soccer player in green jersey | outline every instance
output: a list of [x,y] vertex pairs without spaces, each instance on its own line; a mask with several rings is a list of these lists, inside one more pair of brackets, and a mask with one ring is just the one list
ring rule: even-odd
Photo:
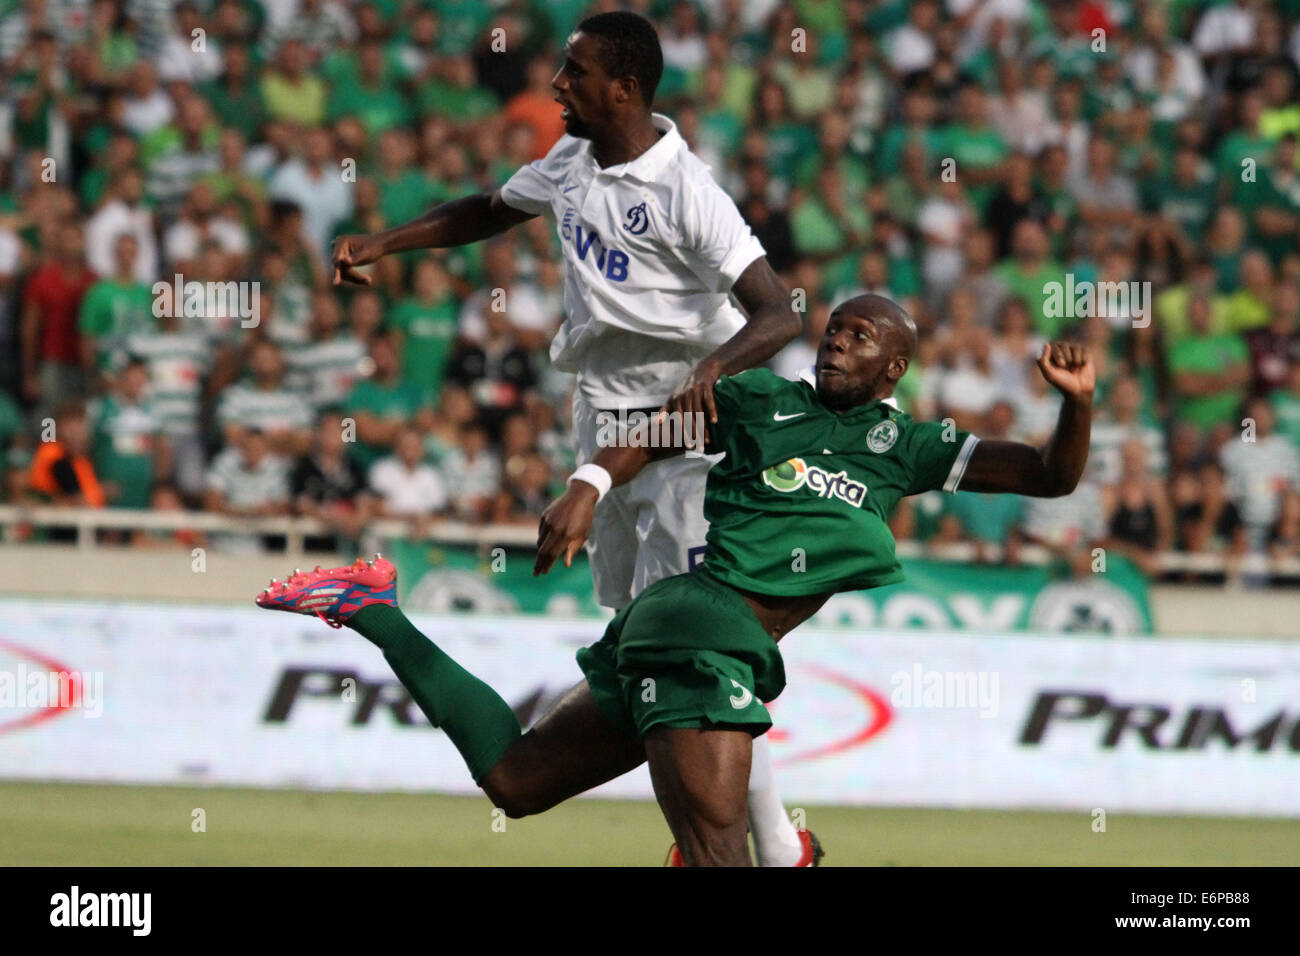
[[[1095,373],[1085,347],[1067,342],[1046,345],[1038,363],[1044,378],[1064,395],[1055,432],[1041,449],[1014,442],[984,441],[942,423],[919,423],[887,402],[916,349],[916,328],[904,311],[883,296],[863,295],[841,304],[831,313],[811,381],[789,382],[759,368],[718,380],[706,405],[708,453],[725,455],[709,474],[704,509],[710,524],[705,561],[695,571],[654,582],[613,618],[601,640],[577,653],[585,677],[525,735],[505,701],[427,641],[395,606],[395,570],[384,560],[298,575],[259,596],[261,606],[311,614],[352,627],[377,645],[431,722],[447,731],[482,790],[511,817],[537,813],[648,762],[655,793],[687,865],[747,865],[746,796],[752,740],[771,725],[765,705],[781,693],[786,681],[777,642],[839,591],[881,586],[902,579],[886,518],[900,498],[936,488],[1058,497],[1073,490],[1086,464]],[[598,499],[613,485],[624,484],[654,460],[685,452],[677,440],[608,446],[572,476],[569,489],[542,517],[535,573],[546,573],[558,558],[570,562],[586,539]]]

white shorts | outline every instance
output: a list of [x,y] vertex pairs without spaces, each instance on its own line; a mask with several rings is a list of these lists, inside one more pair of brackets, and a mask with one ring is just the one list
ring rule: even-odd
[[[706,476],[718,456],[677,456],[649,464],[633,481],[611,489],[597,505],[586,548],[592,572],[597,602],[604,606],[620,610],[649,585],[662,578],[690,571],[703,557],[708,524],[702,514]],[[596,411],[575,393],[572,406],[578,464],[590,462],[598,453]]]

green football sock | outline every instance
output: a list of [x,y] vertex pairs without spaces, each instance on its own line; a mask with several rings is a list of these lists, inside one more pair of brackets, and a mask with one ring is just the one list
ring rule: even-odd
[[398,607],[375,604],[361,609],[347,623],[380,648],[398,678],[433,725],[445,731],[464,759],[477,784],[499,760],[521,733],[520,725],[509,705],[487,685],[460,666],[418,630]]

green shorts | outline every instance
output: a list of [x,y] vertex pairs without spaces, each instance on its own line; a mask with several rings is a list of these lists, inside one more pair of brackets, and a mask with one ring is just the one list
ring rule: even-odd
[[612,618],[602,639],[576,655],[598,706],[621,730],[640,739],[653,727],[743,729],[758,737],[772,725],[765,703],[775,699],[785,687],[784,666],[776,641],[763,630],[749,605],[737,591],[700,569],[655,582]]

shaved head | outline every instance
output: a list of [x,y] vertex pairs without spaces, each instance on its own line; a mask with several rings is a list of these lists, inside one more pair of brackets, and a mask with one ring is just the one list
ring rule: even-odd
[[837,410],[844,410],[891,396],[895,385],[905,375],[917,347],[918,335],[914,321],[897,303],[880,295],[864,294],[843,302],[832,311],[818,351],[817,370],[818,392],[824,403]]
[[909,360],[914,356],[918,339],[917,327],[911,317],[894,301],[879,295],[868,293],[851,298],[837,306],[836,311],[842,311],[872,320],[878,325],[886,329],[892,352]]

